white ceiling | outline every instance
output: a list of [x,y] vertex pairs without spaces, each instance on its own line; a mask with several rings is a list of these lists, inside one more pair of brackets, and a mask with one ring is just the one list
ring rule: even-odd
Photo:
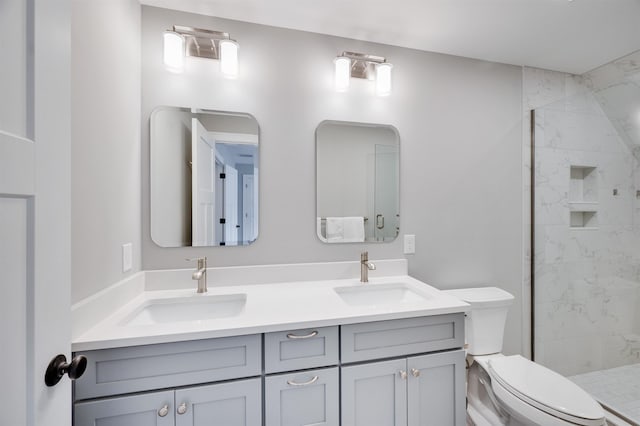
[[580,74],[640,49],[640,0],[355,0],[139,0],[144,4],[244,21],[412,48],[517,65],[523,65]]

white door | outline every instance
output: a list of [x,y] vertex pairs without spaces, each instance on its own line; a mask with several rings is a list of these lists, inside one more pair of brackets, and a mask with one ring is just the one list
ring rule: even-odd
[[256,240],[258,236],[259,214],[259,177],[258,168],[254,166],[253,183],[253,230],[249,240],[252,241]]
[[225,241],[226,245],[238,245],[238,176],[238,172],[233,166],[225,165],[225,178],[224,182],[225,188],[224,206],[225,228]]
[[220,157],[220,152],[216,149],[215,176],[215,204],[214,208],[215,234],[217,239],[216,244],[223,242],[225,238],[224,232],[225,228],[221,221],[224,216],[224,179],[219,177],[224,173],[224,158]]
[[210,139],[206,129],[197,118],[192,118],[192,246],[211,246],[215,245],[215,148],[215,142]]
[[247,243],[255,239],[254,216],[255,215],[254,208],[254,175],[243,175],[243,214],[242,212],[243,222],[242,229],[243,241]]
[[0,0],[0,55],[2,62],[0,75],[0,355],[6,364],[0,371],[1,425],[54,426],[71,424],[71,382],[65,376],[55,387],[47,387],[44,382],[45,370],[51,359],[59,353],[70,359],[70,53],[70,1]]

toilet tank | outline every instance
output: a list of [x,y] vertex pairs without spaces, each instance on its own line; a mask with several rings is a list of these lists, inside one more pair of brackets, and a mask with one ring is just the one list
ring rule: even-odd
[[504,290],[494,287],[484,287],[480,288],[473,288],[449,290],[445,292],[458,298],[469,304],[471,307],[465,318],[465,335],[468,353],[472,355],[485,355],[498,353],[502,351],[504,331],[508,309],[513,302],[514,296]]

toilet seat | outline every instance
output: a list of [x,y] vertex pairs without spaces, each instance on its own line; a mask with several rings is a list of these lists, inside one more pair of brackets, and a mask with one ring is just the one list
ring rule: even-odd
[[604,424],[604,412],[598,403],[585,391],[564,377],[544,367],[518,355],[495,357],[488,360],[488,371],[492,379],[492,386],[497,395],[501,396],[505,403],[509,403],[508,393],[527,404],[552,416],[574,424],[586,426],[599,426]]

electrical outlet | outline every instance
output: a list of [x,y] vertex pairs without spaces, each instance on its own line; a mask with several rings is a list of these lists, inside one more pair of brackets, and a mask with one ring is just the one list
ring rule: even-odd
[[409,235],[404,235],[404,254],[415,254],[415,235],[411,234],[407,234]]
[[123,272],[127,272],[132,270],[132,261],[133,263],[132,255],[133,257],[132,250],[132,243],[122,244],[122,268]]

